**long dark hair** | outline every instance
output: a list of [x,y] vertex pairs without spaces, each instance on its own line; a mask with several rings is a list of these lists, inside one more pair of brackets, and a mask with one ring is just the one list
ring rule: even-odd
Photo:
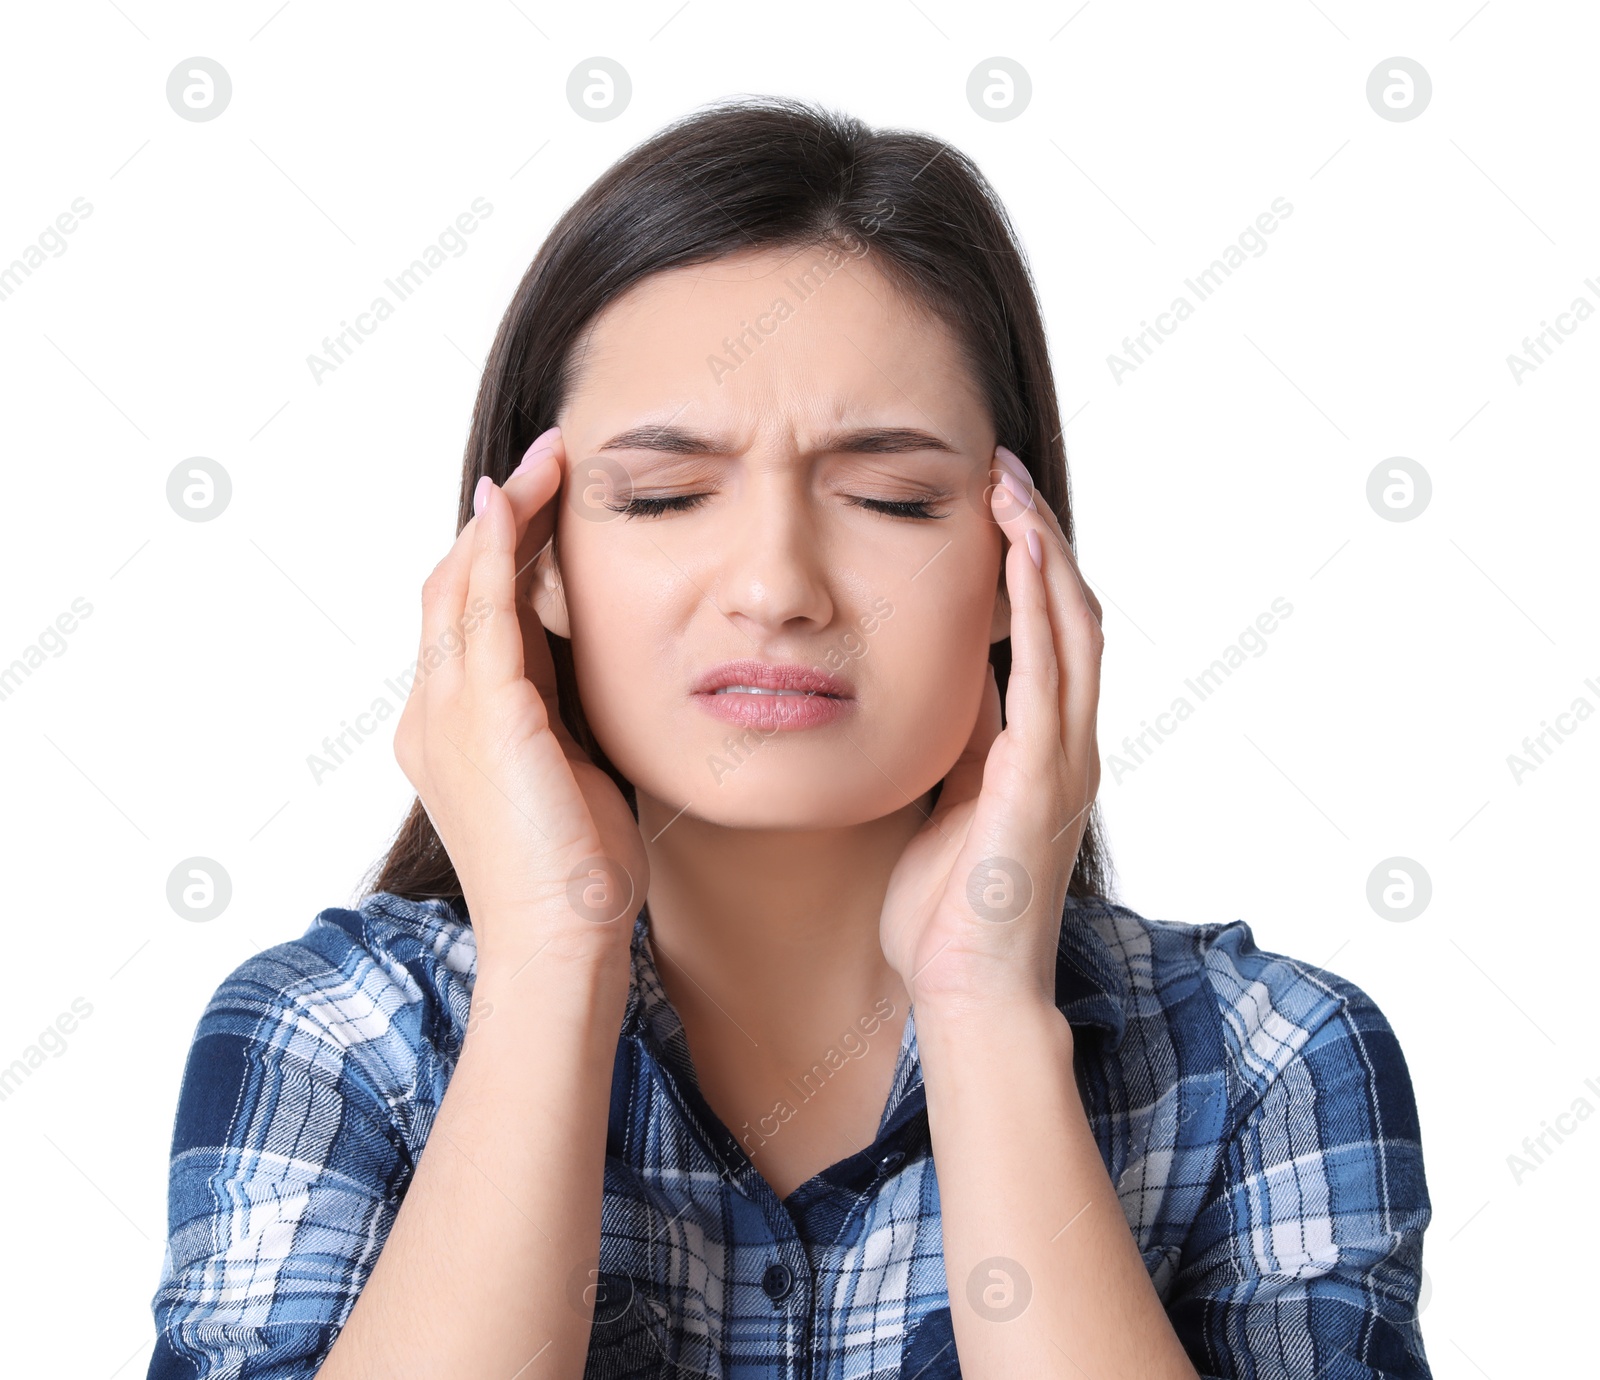
[[[998,441],[1020,457],[1075,548],[1068,473],[1046,338],[1030,271],[1005,210],[987,180],[964,153],[914,130],[873,130],[854,117],[788,98],[744,97],[712,104],[669,125],[617,161],[564,213],[532,260],[501,322],[477,394],[462,470],[457,533],[470,521],[472,491],[484,473],[503,484],[535,436],[554,423],[569,387],[578,338],[603,307],[651,274],[754,249],[775,247],[855,249],[867,241],[880,272],[954,331],[990,410]],[[444,898],[465,912],[456,871],[417,798],[363,895],[384,891],[415,900]],[[557,675],[560,715],[577,742],[613,777],[637,817],[635,792],[596,744],[579,703],[570,642],[545,630]],[[1098,804],[1090,810],[1068,889],[1072,897],[1109,896],[1109,865]],[[1003,701],[1012,659],[1009,638],[990,646]]]

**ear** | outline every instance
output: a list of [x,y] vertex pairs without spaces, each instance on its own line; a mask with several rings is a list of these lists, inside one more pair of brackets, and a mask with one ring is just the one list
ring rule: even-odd
[[558,561],[555,552],[555,541],[553,537],[535,559],[530,601],[543,626],[552,633],[567,639],[571,638],[570,618]]

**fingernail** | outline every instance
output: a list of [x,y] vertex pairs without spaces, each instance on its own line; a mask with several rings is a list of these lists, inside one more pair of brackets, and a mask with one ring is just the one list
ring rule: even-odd
[[1017,456],[1004,446],[996,446],[995,457],[998,463],[1016,477],[1024,487],[1022,491],[1025,495],[1031,491],[1033,486],[1031,477],[1026,468]]
[[559,426],[552,426],[535,438],[517,467],[512,471],[512,477],[533,469],[543,462],[545,458],[553,453],[553,447],[550,443],[559,432]]
[[1037,568],[1042,569],[1042,549],[1038,535],[1035,530],[1031,529],[1026,533],[1026,542],[1029,553]]
[[474,516],[480,516],[488,489],[492,482],[488,475],[482,475],[479,480],[475,489],[473,502]]
[[1030,506],[1031,500],[1031,491],[1025,481],[1021,481],[1006,468],[1002,466],[1001,471],[1001,482],[1020,508],[1026,508]]

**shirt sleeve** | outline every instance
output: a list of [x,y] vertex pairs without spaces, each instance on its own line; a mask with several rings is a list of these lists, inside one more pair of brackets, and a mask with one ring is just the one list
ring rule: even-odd
[[370,963],[361,982],[301,944],[285,944],[249,959],[221,984],[202,1013],[183,1073],[171,1149],[167,1240],[160,1282],[152,1301],[157,1337],[146,1380],[308,1380],[320,1368],[382,1248],[413,1165],[390,1105],[360,1064],[373,1040],[393,1039],[386,1004]]
[[[1203,1380],[1432,1380],[1417,1319],[1423,1232],[1431,1217],[1413,1088],[1398,1041],[1385,1017],[1364,991],[1317,969],[1314,976],[1344,997],[1289,1057],[1239,1120],[1222,1152],[1215,1189],[1195,1220],[1166,1304],[1169,1318]],[[1257,1041],[1272,1040],[1270,1017],[1253,1034]]]

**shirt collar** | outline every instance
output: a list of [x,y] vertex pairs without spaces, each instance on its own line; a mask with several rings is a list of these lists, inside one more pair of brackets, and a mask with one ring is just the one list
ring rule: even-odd
[[1110,905],[1104,898],[1081,899],[1070,896],[1066,900],[1056,966],[1056,1003],[1073,1027],[1094,1027],[1106,1032],[1108,1048],[1117,1049],[1125,1033],[1131,997],[1127,965],[1108,942],[1101,928],[1111,926]]
[[635,920],[631,944],[629,988],[621,1030],[623,1037],[648,1035],[660,1051],[672,1053],[679,1068],[697,1085],[693,1064],[688,1054],[686,1030],[666,994],[649,945],[649,919],[647,907],[642,907]]

